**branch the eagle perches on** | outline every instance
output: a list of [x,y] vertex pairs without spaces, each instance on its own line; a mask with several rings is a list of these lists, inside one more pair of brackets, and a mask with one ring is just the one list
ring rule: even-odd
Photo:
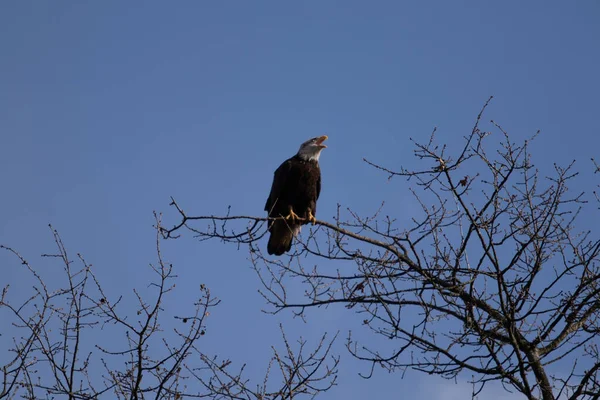
[[[231,207],[230,205],[226,214],[222,216],[188,216],[172,196],[170,206],[175,207],[181,219],[181,221],[169,229],[161,227],[161,232],[164,239],[175,239],[180,237],[180,234],[174,234],[182,229],[186,229],[195,234],[195,237],[201,240],[205,240],[217,238],[227,242],[234,242],[240,244],[248,244],[257,242],[265,236],[267,232],[266,227],[266,222],[273,220],[286,220],[285,216],[276,218],[238,215],[230,215]],[[393,251],[397,254],[397,250],[393,250],[390,244],[370,238],[362,236],[341,227],[340,224],[332,224],[321,220],[315,219],[313,226],[321,226],[339,234],[351,238],[363,241],[389,251]],[[248,224],[239,234],[231,229],[228,234],[227,221],[247,221]],[[209,224],[205,231],[192,227],[187,223],[193,221],[208,221]],[[309,222],[307,218],[298,218],[298,220]],[[403,261],[406,256],[399,255]],[[402,251],[406,251],[402,245]]]

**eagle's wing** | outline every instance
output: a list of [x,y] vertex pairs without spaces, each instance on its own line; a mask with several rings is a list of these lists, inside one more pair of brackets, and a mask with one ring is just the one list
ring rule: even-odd
[[268,198],[266,202],[264,210],[270,214],[272,210],[275,205],[277,200],[280,196],[286,181],[290,173],[292,165],[291,161],[288,159],[280,165],[274,173],[274,176],[270,193]]
[[319,175],[317,179],[316,186],[316,199],[318,199],[320,194],[321,188],[321,177],[319,172]]

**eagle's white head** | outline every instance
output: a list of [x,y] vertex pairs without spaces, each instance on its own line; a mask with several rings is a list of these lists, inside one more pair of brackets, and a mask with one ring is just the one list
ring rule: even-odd
[[322,150],[327,147],[327,146],[322,143],[329,138],[325,134],[324,136],[316,137],[308,140],[301,145],[298,151],[298,156],[307,161],[318,161]]

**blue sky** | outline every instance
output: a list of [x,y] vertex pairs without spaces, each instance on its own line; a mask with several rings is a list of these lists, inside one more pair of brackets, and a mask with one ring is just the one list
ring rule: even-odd
[[[600,5],[593,1],[469,2],[323,1],[293,2],[43,2],[21,1],[0,4],[0,228],[0,243],[15,247],[48,275],[58,266],[38,257],[53,248],[48,222],[58,228],[70,250],[84,254],[117,294],[146,283],[146,265],[154,260],[152,210],[165,212],[167,223],[176,218],[168,206],[171,195],[191,214],[222,214],[230,204],[234,213],[262,215],[274,169],[308,138],[326,133],[331,138],[321,160],[323,187],[318,218],[331,221],[337,202],[363,213],[373,211],[384,198],[399,218],[410,218],[407,188],[364,165],[363,156],[388,166],[415,165],[409,138],[424,139],[437,125],[441,140],[454,143],[470,130],[476,114],[489,96],[495,97],[486,117],[499,121],[518,141],[541,129],[542,135],[533,147],[541,163],[577,161],[579,169],[591,172],[590,157],[597,154],[600,81]],[[212,314],[206,341],[221,355],[262,367],[279,320],[260,313],[259,284],[248,263],[246,251],[215,242],[199,243],[188,237],[164,244],[165,256],[177,266],[181,281],[174,303],[184,304],[199,283],[206,283],[223,302]],[[385,398],[431,386],[431,378],[412,373],[407,380],[381,372],[368,382],[356,376],[367,367],[354,362],[340,347],[343,362],[339,387],[323,398],[362,398],[370,393]],[[328,314],[319,313],[296,333],[311,337],[330,327],[356,328],[355,315],[332,308]],[[5,253],[0,255],[3,276],[18,287],[20,275]]]

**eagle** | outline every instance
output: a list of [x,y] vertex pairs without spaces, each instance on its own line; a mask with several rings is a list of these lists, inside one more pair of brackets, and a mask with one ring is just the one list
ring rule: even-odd
[[319,158],[322,150],[327,147],[323,142],[329,137],[322,136],[312,138],[301,144],[297,154],[283,162],[275,171],[270,192],[264,208],[270,218],[284,217],[276,220],[269,220],[268,227],[270,234],[267,249],[269,255],[281,255],[290,250],[293,239],[300,231],[301,226],[310,222],[314,224],[316,220],[316,207],[321,188],[321,174],[319,164]]

